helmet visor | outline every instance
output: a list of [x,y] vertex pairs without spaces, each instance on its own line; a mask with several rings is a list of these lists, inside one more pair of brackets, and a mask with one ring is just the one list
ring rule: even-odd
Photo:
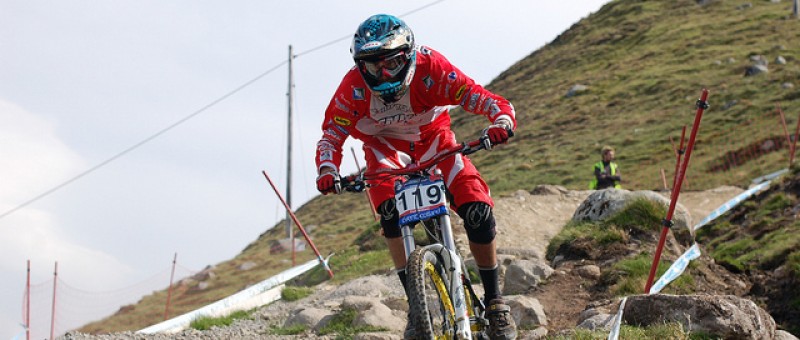
[[406,53],[402,51],[399,52],[385,57],[383,57],[371,60],[359,60],[359,66],[362,70],[362,71],[379,80],[391,80],[401,73],[404,68],[409,61],[409,59]]

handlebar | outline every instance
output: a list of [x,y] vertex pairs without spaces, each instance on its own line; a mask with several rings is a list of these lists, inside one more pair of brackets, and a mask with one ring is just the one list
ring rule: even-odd
[[[478,139],[461,143],[441,151],[429,159],[423,162],[417,162],[400,169],[381,169],[371,172],[367,171],[356,175],[352,175],[340,178],[340,184],[343,191],[360,192],[366,188],[366,181],[397,176],[409,175],[421,173],[426,171],[445,159],[458,153],[464,155],[468,155],[484,149],[490,149],[491,145],[488,136],[483,136]],[[509,136],[513,136],[513,132],[509,131]]]

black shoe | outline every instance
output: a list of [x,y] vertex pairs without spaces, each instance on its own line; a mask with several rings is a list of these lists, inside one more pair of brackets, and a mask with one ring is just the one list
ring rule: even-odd
[[510,308],[503,299],[498,298],[488,301],[486,309],[486,317],[489,321],[489,326],[486,333],[491,340],[511,340],[516,339],[517,335],[515,322],[510,312]]

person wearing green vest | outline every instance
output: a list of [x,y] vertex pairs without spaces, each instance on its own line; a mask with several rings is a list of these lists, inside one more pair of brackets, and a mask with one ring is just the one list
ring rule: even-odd
[[590,189],[599,190],[612,187],[616,189],[621,189],[621,185],[619,183],[621,180],[619,169],[617,164],[613,161],[615,157],[615,152],[613,148],[609,146],[604,146],[601,151],[602,161],[594,164],[594,173],[595,179],[590,182]]

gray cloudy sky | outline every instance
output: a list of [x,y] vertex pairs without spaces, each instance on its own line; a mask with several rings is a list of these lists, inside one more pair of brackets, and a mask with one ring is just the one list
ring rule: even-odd
[[[314,49],[351,34],[362,20],[375,13],[401,14],[432,4],[403,18],[416,34],[417,42],[435,47],[479,83],[488,83],[502,71],[550,41],[580,19],[599,9],[607,0],[536,1],[516,0],[490,2],[474,0],[380,2],[359,0],[269,1],[82,1],[0,0],[0,214],[3,214],[125,151],[286,61],[290,43],[301,56],[294,60],[295,91],[293,205],[296,209],[315,195],[314,145],[319,136],[323,111],[343,75],[351,66],[348,39]],[[152,140],[0,220],[0,339],[9,339],[22,332],[20,311],[28,259],[32,261],[32,283],[51,280],[54,261],[58,261],[60,279],[87,291],[108,291],[138,283],[169,266],[175,252],[181,265],[194,270],[232,258],[285,215],[281,205],[260,172],[265,169],[281,188],[285,188],[287,67],[283,65],[229,97]],[[348,147],[361,148],[349,141],[343,163],[344,173],[356,169]]]

